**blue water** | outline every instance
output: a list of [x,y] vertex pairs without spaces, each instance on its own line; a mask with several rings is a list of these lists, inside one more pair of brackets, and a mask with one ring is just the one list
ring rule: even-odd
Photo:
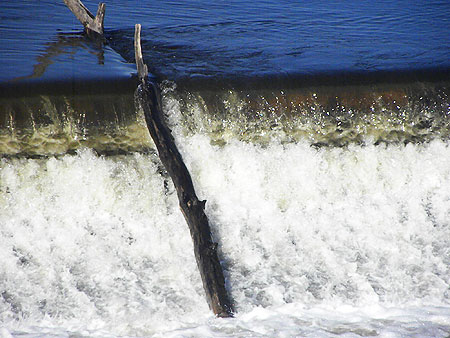
[[[49,80],[61,78],[80,78],[118,76],[129,76],[134,72],[132,43],[134,24],[141,23],[145,59],[151,71],[157,76],[176,80],[185,77],[259,76],[263,75],[352,71],[363,72],[383,70],[402,70],[450,67],[450,1],[322,1],[227,1],[106,1],[105,33],[110,45],[100,47],[81,38],[81,25],[61,1],[28,1],[1,1],[0,6],[0,57],[1,63],[0,82],[18,78]],[[85,5],[95,14],[97,1],[84,1]]]

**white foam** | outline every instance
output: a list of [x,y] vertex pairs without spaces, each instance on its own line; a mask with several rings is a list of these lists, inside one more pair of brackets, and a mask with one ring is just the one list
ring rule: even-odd
[[444,142],[436,141],[426,146],[358,147],[314,150],[307,145],[272,145],[263,149],[255,146],[234,142],[223,148],[212,147],[200,136],[195,136],[182,145],[191,165],[202,198],[208,198],[208,210],[217,229],[230,270],[233,291],[242,309],[248,309],[244,304],[263,305],[295,301],[307,302],[326,301],[364,304],[381,301],[391,304],[402,304],[412,299],[433,302],[448,301],[449,252],[450,178],[450,150]]
[[266,147],[233,141],[222,147],[212,146],[208,138],[201,135],[185,136],[175,129],[177,138],[201,199],[207,199],[207,210],[224,262],[228,283],[238,311],[236,319],[214,319],[207,307],[192,251],[191,240],[171,184],[165,189],[157,158],[149,155],[101,158],[87,150],[50,160],[2,160],[0,170],[0,293],[0,320],[3,334],[22,335],[26,337],[83,335],[104,337],[129,335],[184,336],[336,336],[378,335],[387,337],[408,335],[446,337],[450,328],[449,282],[450,278],[450,148],[448,142],[436,141],[423,145],[334,148],[315,149],[306,144],[279,144],[275,142]]
[[153,329],[174,327],[172,317],[197,310],[208,314],[207,306],[204,302],[200,280],[196,269],[189,232],[176,206],[176,195],[165,196],[163,180],[151,158],[137,155],[119,160],[99,158],[87,149],[76,156],[65,156],[61,159],[4,161],[1,172],[1,183],[2,198],[0,218],[2,240],[0,254],[3,268],[1,274],[1,290],[6,292],[1,303],[1,322],[16,326],[19,320],[24,325],[38,325],[44,318],[51,319],[51,325],[60,325],[76,330],[83,327],[93,330],[112,327],[116,333],[145,331],[148,326]]

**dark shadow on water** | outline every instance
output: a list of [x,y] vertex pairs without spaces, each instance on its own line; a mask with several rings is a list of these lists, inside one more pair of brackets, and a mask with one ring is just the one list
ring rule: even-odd
[[[56,34],[52,40],[45,43],[40,53],[33,59],[31,55],[27,62],[33,68],[32,72],[26,75],[19,76],[7,81],[0,81],[0,98],[25,97],[44,95],[80,95],[111,94],[116,93],[132,95],[136,86],[136,81],[134,60],[128,61],[110,45],[105,38],[93,40],[82,32],[67,33],[61,32]],[[123,42],[123,48],[133,49],[132,40],[126,48]]]
[[81,49],[97,58],[98,65],[104,65],[105,63],[104,41],[100,39],[92,40],[83,33],[58,33],[55,41],[46,43],[44,51],[41,55],[37,57],[37,62],[33,67],[33,73],[29,75],[14,78],[10,81],[17,81],[40,78],[45,74],[49,66],[57,62],[58,57],[62,55],[73,56]]

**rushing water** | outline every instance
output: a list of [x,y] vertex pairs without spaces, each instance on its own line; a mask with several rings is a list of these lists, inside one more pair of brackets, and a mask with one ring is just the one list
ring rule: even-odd
[[[447,1],[316,2],[232,1],[108,1],[105,21],[107,44],[89,42],[80,32],[79,24],[61,1],[1,1],[0,54],[0,337],[291,337],[295,336],[328,337],[447,337],[450,333],[450,7]],[[180,211],[174,187],[158,158],[141,114],[134,109],[133,25],[141,22],[145,61],[161,85],[163,109],[201,199],[207,199],[206,207],[236,310],[235,319],[215,318],[207,307],[187,225]],[[94,13],[96,2],[84,1]]]
[[449,330],[450,226],[450,146],[439,139],[423,145],[419,144],[315,149],[305,142],[283,144],[273,142],[264,147],[235,139],[222,146],[212,145],[209,137],[199,134],[187,136],[175,131],[200,196],[208,200],[207,211],[212,223],[215,238],[219,241],[229,287],[238,312],[235,319],[214,319],[206,304],[194,257],[188,229],[178,208],[176,195],[156,156],[136,154],[101,158],[86,148],[73,155],[44,159],[3,159],[1,163],[0,203],[2,282],[1,320],[7,333],[23,336],[136,336],[159,334],[163,336],[284,336],[382,335],[445,337]]

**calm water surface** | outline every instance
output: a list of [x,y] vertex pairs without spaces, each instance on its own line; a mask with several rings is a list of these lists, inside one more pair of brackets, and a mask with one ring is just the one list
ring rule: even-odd
[[[97,46],[81,38],[79,23],[62,1],[1,1],[0,56],[1,61],[0,82],[16,79],[49,79],[129,76],[135,69],[126,62],[133,62],[132,38],[135,23],[141,23],[145,58],[152,72],[162,78],[243,76],[308,73],[336,71],[364,71],[418,69],[434,67],[445,68],[450,67],[450,3],[446,1],[413,2],[409,1],[327,1],[323,2],[307,1],[214,1],[114,1],[108,1],[105,23],[109,46]],[[86,6],[95,14],[97,1],[85,1]]]

